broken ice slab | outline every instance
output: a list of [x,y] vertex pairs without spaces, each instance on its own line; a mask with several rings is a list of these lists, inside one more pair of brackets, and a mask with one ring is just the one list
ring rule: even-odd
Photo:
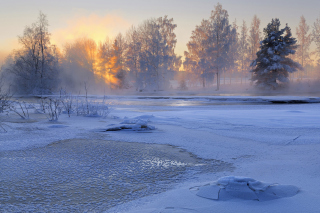
[[221,188],[219,186],[215,185],[209,185],[201,187],[200,187],[199,191],[195,194],[201,197],[210,199],[217,200],[219,199],[219,193]]
[[235,198],[247,200],[255,200],[264,201],[282,198],[285,197],[290,197],[295,195],[299,192],[299,188],[295,186],[289,185],[270,184],[258,181],[251,178],[241,177],[227,176],[229,177],[224,177],[215,182],[210,185],[205,185],[198,188],[198,192],[195,194],[204,198],[216,200],[227,200]]
[[231,184],[229,184],[225,186],[225,191],[230,195],[233,197],[242,199],[247,200],[258,200],[258,198],[254,191],[249,188],[247,182],[234,182]]

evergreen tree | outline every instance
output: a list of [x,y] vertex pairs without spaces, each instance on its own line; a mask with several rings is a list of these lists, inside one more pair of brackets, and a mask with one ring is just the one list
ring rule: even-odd
[[251,65],[253,68],[251,72],[253,73],[252,81],[255,81],[257,86],[261,88],[271,89],[275,89],[279,87],[279,82],[288,82],[288,74],[302,69],[301,65],[288,57],[290,54],[294,54],[298,46],[296,44],[296,39],[292,37],[291,30],[288,26],[280,30],[280,23],[279,19],[273,19],[267,26],[264,30],[265,36],[264,40],[260,42],[260,49],[257,53],[257,58],[253,61]]

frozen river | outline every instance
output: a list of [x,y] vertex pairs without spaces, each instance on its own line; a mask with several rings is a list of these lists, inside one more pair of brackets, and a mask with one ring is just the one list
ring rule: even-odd
[[[2,112],[0,119],[5,130],[0,133],[0,212],[104,212],[158,212],[162,209],[186,208],[208,213],[215,209],[219,212],[261,212],[265,208],[265,212],[317,212],[319,196],[319,140],[320,136],[319,125],[320,97],[266,96],[111,96],[106,98],[111,110],[108,117],[90,117],[62,114],[57,122],[49,122],[45,114],[40,114],[30,109],[30,119],[24,120],[12,112],[7,115]],[[197,198],[188,188],[208,183],[228,175],[251,177],[265,182],[295,185],[304,192],[291,198],[266,204],[253,202],[213,202]],[[142,121],[156,129],[145,131],[135,131],[125,130],[106,133],[107,128],[135,124]],[[101,103],[103,98],[91,96],[90,100]],[[25,98],[28,103],[37,104],[37,99]]]
[[169,189],[175,184],[187,178],[192,178],[192,174],[207,172],[218,172],[232,169],[232,165],[221,161],[201,159],[185,151],[167,145],[163,145],[117,142],[113,141],[75,139],[57,142],[41,148],[34,148],[25,150],[0,152],[0,181],[0,199],[1,211],[8,212],[90,212],[94,211],[100,212],[109,208],[147,195],[159,193]]

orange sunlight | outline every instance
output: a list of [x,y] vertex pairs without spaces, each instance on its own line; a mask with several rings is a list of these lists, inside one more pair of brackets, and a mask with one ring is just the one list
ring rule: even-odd
[[3,64],[6,58],[13,50],[18,48],[19,47],[18,38],[10,38],[12,39],[8,39],[0,41],[0,67]]
[[[125,32],[132,25],[122,17],[113,14],[109,14],[104,16],[100,16],[96,14],[92,14],[87,16],[77,16],[67,21],[67,27],[53,31],[51,39],[52,43],[62,47],[68,42],[72,42],[79,38],[86,38],[91,39],[95,41],[98,46],[101,41],[102,42],[108,37],[112,38],[116,36],[119,32]],[[99,67],[101,60],[98,55],[98,49],[94,49],[95,53],[90,53],[94,59],[95,63],[93,64],[94,72],[97,77],[99,76],[112,88],[118,87],[118,80],[108,67],[106,65]]]
[[110,65],[111,64],[105,64],[101,63],[103,62],[101,58],[99,56],[97,51],[96,51],[95,55],[96,61],[95,59],[96,63],[94,65],[94,70],[95,70],[94,74],[98,77],[102,78],[105,83],[111,87],[109,88],[116,89],[119,85],[119,80],[115,77],[115,73],[111,70]]
[[65,28],[59,29],[52,32],[52,42],[61,46],[65,44],[66,42],[70,42],[78,38],[85,37],[93,39],[98,44],[100,42],[105,40],[107,36],[110,37],[115,37],[119,32],[123,32],[130,28],[131,24],[121,17],[116,15],[109,15],[101,16],[94,14],[90,14],[92,15],[86,16],[75,17],[67,21],[67,27]]

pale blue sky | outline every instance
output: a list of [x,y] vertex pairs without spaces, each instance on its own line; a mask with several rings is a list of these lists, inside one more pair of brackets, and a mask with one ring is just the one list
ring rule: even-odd
[[[173,18],[175,22],[178,26],[176,32],[178,41],[177,46],[177,50],[178,54],[182,54],[191,35],[192,30],[194,30],[196,25],[200,24],[201,20],[209,17],[211,11],[219,1],[222,5],[229,13],[230,23],[237,19],[238,25],[242,24],[242,20],[246,21],[248,26],[251,22],[252,18],[255,13],[261,20],[261,31],[272,18],[280,18],[283,27],[287,22],[295,34],[301,15],[304,15],[310,27],[316,19],[320,17],[320,0],[270,0],[266,1],[258,0],[227,0],[223,1],[203,0],[104,0],[57,0],[53,1],[43,0],[0,0],[0,24],[1,28],[0,39],[0,58],[2,52],[8,52],[17,45],[17,36],[22,34],[25,26],[34,22],[37,18],[40,10],[47,15],[50,26],[49,30],[55,38],[57,44],[61,46],[64,41],[75,29],[71,30],[72,25],[90,25],[82,29],[89,32],[88,37],[94,31],[100,32],[99,38],[104,37],[104,33],[112,37],[119,31],[124,32],[132,25],[138,25],[144,20],[154,17],[158,17],[166,15]],[[104,32],[104,24],[108,30]],[[106,21],[99,21],[100,18]]]

